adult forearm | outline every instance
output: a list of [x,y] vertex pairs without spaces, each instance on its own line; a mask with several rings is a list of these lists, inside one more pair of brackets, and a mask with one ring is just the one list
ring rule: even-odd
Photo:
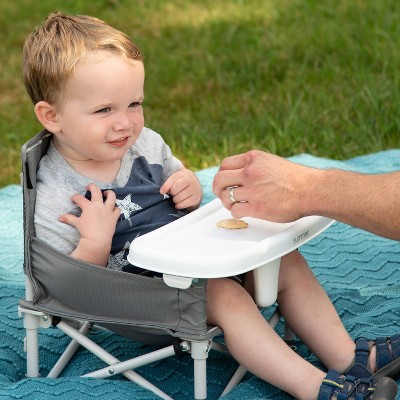
[[363,174],[338,170],[327,170],[320,172],[317,178],[314,176],[309,188],[307,199],[304,203],[304,214],[310,214],[323,215],[391,239],[400,240],[400,172],[376,175]]

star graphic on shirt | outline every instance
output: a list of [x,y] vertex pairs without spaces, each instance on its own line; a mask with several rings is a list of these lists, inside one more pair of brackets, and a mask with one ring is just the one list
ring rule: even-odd
[[116,199],[116,203],[118,207],[121,210],[121,214],[123,214],[125,219],[129,219],[130,216],[132,212],[139,210],[143,209],[142,208],[141,206],[131,201],[131,194],[129,194],[122,200]]
[[128,242],[127,241],[123,249],[119,252],[114,255],[110,255],[109,257],[108,264],[108,268],[116,270],[122,270],[123,267],[129,264],[129,262],[124,258],[126,250],[130,247],[130,243]]

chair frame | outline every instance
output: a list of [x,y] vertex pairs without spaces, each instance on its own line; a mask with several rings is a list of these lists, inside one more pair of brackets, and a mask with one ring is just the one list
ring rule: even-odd
[[[81,322],[77,321],[70,323],[61,320],[56,324],[57,328],[70,337],[71,341],[47,376],[49,378],[58,378],[81,345],[109,366],[83,375],[80,377],[106,378],[121,374],[129,380],[150,391],[165,400],[171,400],[171,397],[134,371],[138,367],[176,355],[176,351],[173,345],[168,346],[122,362],[91,340],[88,336],[94,325],[91,321]],[[53,326],[54,316],[40,311],[33,310],[24,306],[22,301],[18,308],[19,316],[23,318],[23,322],[26,333],[24,340],[24,349],[26,353],[27,378],[35,378],[40,377],[39,364],[39,328],[49,328]],[[193,360],[194,386],[194,399],[198,400],[207,399],[207,379],[206,364],[209,352],[213,350],[230,353],[225,345],[211,339],[201,340],[186,339],[182,337],[180,343],[180,351],[190,353]],[[221,397],[228,393],[241,382],[247,371],[244,367],[239,366],[222,393]],[[273,329],[282,317],[277,307],[268,322]],[[32,285],[27,277],[26,282],[26,296],[25,301],[32,302]],[[294,335],[288,326],[285,326],[285,334],[284,339],[288,341],[293,340]],[[211,328],[219,332],[220,328]]]

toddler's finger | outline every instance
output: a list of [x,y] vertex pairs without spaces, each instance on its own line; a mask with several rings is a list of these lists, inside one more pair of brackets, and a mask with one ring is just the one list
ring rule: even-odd
[[74,227],[76,226],[76,222],[78,218],[74,215],[70,214],[64,214],[59,217],[59,221]]
[[160,194],[166,194],[170,192],[171,188],[173,185],[176,179],[173,174],[167,179],[161,187],[160,190]]
[[96,184],[92,183],[90,183],[86,188],[91,194],[91,201],[98,202],[103,202],[103,195],[100,189]]
[[82,209],[86,204],[90,203],[90,201],[86,198],[83,196],[79,194],[75,194],[71,197],[71,201],[76,204],[76,205]]
[[103,194],[105,198],[105,202],[106,204],[115,205],[116,201],[116,197],[115,193],[111,190],[105,190]]

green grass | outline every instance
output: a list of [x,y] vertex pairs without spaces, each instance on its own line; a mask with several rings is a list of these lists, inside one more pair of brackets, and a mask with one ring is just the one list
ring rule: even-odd
[[400,117],[399,73],[400,61],[400,2],[396,0],[326,0],[322,2],[315,0],[106,0],[87,1],[49,0],[0,0],[0,106],[0,186],[18,182],[20,146],[41,128],[35,119],[30,102],[21,81],[21,50],[25,36],[52,11],[59,10],[69,13],[91,14],[100,18],[131,35],[144,52],[146,69],[145,106],[146,125],[159,132],[188,167],[196,170],[218,164],[225,156],[255,148],[266,150],[285,156],[306,152],[318,156],[341,159],[392,148],[399,147]]

